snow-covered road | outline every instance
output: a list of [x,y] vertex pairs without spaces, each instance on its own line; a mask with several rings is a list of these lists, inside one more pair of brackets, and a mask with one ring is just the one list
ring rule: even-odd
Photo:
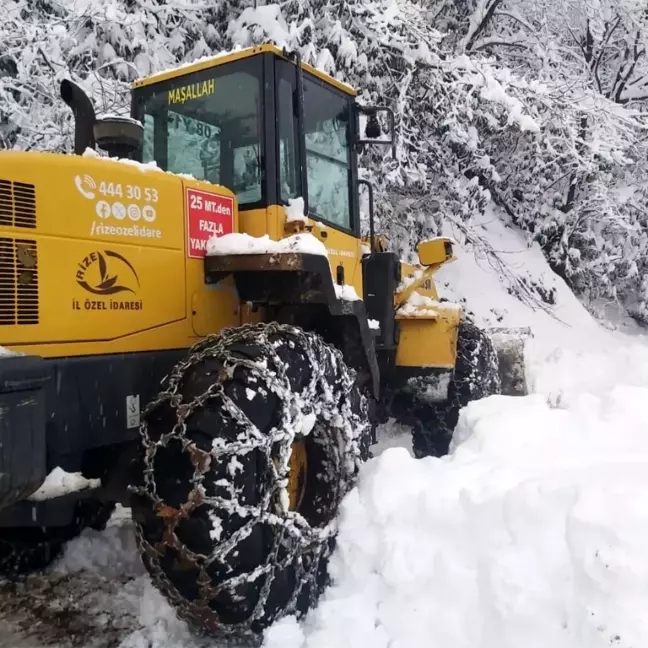
[[[358,486],[345,500],[337,550],[330,567],[335,582],[303,624],[285,618],[269,631],[264,648],[637,648],[648,644],[648,554],[645,550],[648,525],[648,343],[627,321],[624,333],[610,331],[594,321],[561,280],[550,271],[537,245],[528,249],[520,237],[498,219],[485,217],[480,239],[507,258],[510,274],[504,277],[482,250],[462,251],[458,261],[438,272],[443,293],[465,301],[479,323],[486,326],[531,326],[535,336],[527,347],[529,397],[492,397],[469,405],[462,413],[455,435],[455,451],[441,459],[414,460],[406,450],[390,447],[365,467]],[[552,314],[523,304],[512,293],[522,280],[545,291],[554,289]]]
[[[473,403],[462,412],[453,453],[441,459],[414,460],[408,450],[409,440],[398,425],[383,428],[379,455],[363,468],[359,485],[345,500],[337,549],[330,566],[334,581],[317,608],[301,624],[286,618],[269,630],[264,648],[640,648],[648,645],[648,417],[648,343],[644,337],[610,332],[594,322],[564,285],[548,272],[538,251],[517,251],[520,271],[537,282],[550,281],[556,288],[555,312],[565,325],[543,312],[521,307],[502,279],[464,251],[458,262],[439,274],[459,297],[467,297],[482,325],[532,325],[535,336],[528,349],[530,396],[514,398],[494,397]],[[137,556],[128,511],[120,508],[104,533],[89,531],[69,545],[63,558],[45,575],[34,576],[21,586],[0,585],[0,648],[218,648],[213,641],[194,638],[151,584]],[[486,229],[487,238],[499,251],[517,244],[509,230],[494,220]]]
[[648,639],[648,554],[645,550],[648,515],[648,388],[617,387],[604,397],[581,394],[556,402],[539,395],[521,399],[493,397],[465,409],[458,432],[466,439],[450,458],[414,461],[404,449],[388,449],[365,470],[358,488],[346,499],[342,517],[339,549],[330,568],[337,582],[302,629],[290,620],[282,622],[271,632],[266,648],[425,648],[431,646],[462,648],[585,648],[646,646]]
[[[523,398],[495,397],[471,404],[463,411],[456,437],[458,445],[452,455],[439,459],[414,460],[407,448],[408,439],[397,426],[384,428],[382,452],[363,469],[359,485],[347,498],[341,518],[339,546],[330,567],[335,581],[317,608],[302,625],[289,618],[276,625],[266,638],[266,648],[424,648],[438,646],[457,648],[561,648],[636,647],[648,644],[648,553],[644,550],[648,521],[648,345],[640,338],[630,338],[623,347],[618,337],[602,333],[609,346],[587,351],[556,351],[532,363],[538,393]],[[64,557],[47,575],[31,577],[24,586],[0,586],[0,646],[40,648],[75,646],[106,648],[215,648],[213,642],[194,638],[151,584],[137,557],[128,512],[120,508],[104,533],[88,531],[69,545]]]
[[63,557],[46,574],[30,576],[23,585],[0,584],[0,647],[5,648],[150,648],[193,648],[213,646],[213,642],[201,642],[191,636],[185,625],[177,620],[172,609],[151,584],[137,553],[129,510],[119,507],[104,532],[85,530],[83,535],[70,543]]

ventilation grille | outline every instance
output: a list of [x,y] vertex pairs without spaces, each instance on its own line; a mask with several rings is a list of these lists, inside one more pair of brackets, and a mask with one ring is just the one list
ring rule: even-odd
[[35,189],[34,185],[4,180],[0,179],[0,226],[6,226],[24,228],[36,228],[36,204]]
[[28,325],[39,324],[38,274],[37,243],[32,240],[0,238],[0,325]]

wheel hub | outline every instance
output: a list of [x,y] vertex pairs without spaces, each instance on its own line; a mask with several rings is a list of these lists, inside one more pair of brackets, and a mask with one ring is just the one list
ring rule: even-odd
[[306,445],[304,440],[292,442],[289,464],[288,487],[287,487],[289,498],[289,508],[293,511],[298,511],[302,503],[306,488],[307,462],[307,458]]

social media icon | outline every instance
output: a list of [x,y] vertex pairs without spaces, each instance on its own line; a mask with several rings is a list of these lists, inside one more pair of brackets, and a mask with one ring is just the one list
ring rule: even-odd
[[100,218],[105,219],[109,218],[111,214],[111,208],[109,203],[105,201],[101,200],[96,203],[96,213]]
[[149,205],[145,205],[142,210],[142,215],[143,219],[149,223],[155,221],[156,217],[156,212],[154,208]]
[[127,209],[128,216],[132,221],[137,222],[141,217],[141,210],[139,206],[135,204],[130,204]]
[[126,208],[122,203],[116,202],[112,206],[112,213],[115,218],[119,220],[123,220],[126,215]]

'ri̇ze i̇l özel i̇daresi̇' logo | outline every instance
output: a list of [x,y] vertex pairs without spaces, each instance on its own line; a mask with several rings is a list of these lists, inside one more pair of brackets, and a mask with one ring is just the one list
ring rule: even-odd
[[76,275],[77,283],[88,292],[97,295],[106,296],[126,292],[135,293],[135,288],[139,286],[139,278],[132,264],[124,256],[109,250],[105,250],[101,252],[97,251],[89,254],[79,263]]

